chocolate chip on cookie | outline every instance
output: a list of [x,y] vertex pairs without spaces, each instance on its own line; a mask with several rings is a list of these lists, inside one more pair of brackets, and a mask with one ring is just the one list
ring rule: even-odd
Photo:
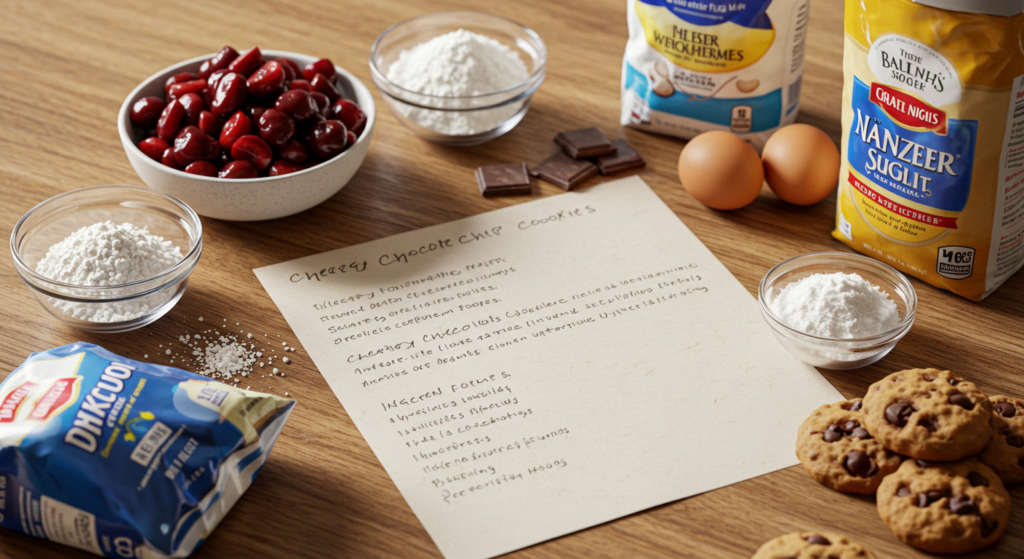
[[877,507],[881,518],[897,537],[912,546],[933,553],[965,553],[986,548],[994,544],[1006,529],[1010,518],[1010,497],[999,478],[990,468],[973,458],[968,458],[960,461],[939,463],[907,459],[896,472],[884,478],[877,491]]
[[798,557],[833,557],[837,558],[876,559],[876,555],[862,545],[838,534],[819,532],[796,532],[777,537],[763,544],[750,559],[794,559]]
[[829,404],[818,408],[801,425],[798,431],[796,453],[806,471],[818,482],[839,491],[862,494],[873,494],[884,477],[896,470],[902,460],[900,456],[885,449],[863,426],[862,402],[858,399]]
[[1005,396],[993,396],[989,399],[992,404],[991,424],[996,434],[978,456],[979,460],[992,468],[1005,484],[1024,483],[1024,400]]
[[952,461],[976,454],[987,445],[992,436],[990,420],[993,405],[980,389],[970,382],[955,376],[951,372],[934,369],[913,369],[894,373],[871,385],[863,402],[864,427],[889,450],[918,459],[942,461]]

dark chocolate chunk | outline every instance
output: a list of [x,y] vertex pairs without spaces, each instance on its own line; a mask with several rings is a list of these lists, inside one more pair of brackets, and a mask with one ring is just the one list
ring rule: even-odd
[[831,443],[839,440],[843,438],[844,434],[841,428],[834,424],[828,426],[825,431],[823,435],[823,440],[826,442]]
[[917,507],[924,508],[946,496],[944,492],[935,490],[932,490],[917,494]]
[[599,157],[595,160],[602,175],[614,174],[628,170],[642,168],[646,165],[645,161],[624,139],[620,138],[612,142],[616,149],[615,153]]
[[998,526],[998,521],[993,521],[990,523],[983,517],[981,517],[981,534],[983,538],[987,538],[995,531]]
[[944,465],[940,462],[926,461],[927,460],[916,459],[915,462],[918,466],[923,468],[932,467],[938,467]]
[[477,167],[475,174],[482,196],[493,196],[530,194],[532,190],[531,180],[525,163],[507,163]]
[[899,497],[905,497],[909,496],[913,494],[912,490],[906,486],[902,485],[897,489],[896,496]]
[[971,514],[978,514],[979,510],[977,504],[973,502],[968,495],[961,494],[952,497],[949,501],[949,508],[951,512],[958,515]]
[[859,422],[853,420],[849,420],[843,424],[843,430],[847,432],[851,432],[855,429],[860,426]]
[[823,545],[828,546],[826,545],[831,545],[831,542],[825,537],[818,534],[813,535],[808,537],[806,541],[811,544]]
[[532,169],[531,174],[552,183],[566,190],[570,190],[596,174],[598,170],[597,166],[587,160],[574,160],[562,152],[558,152]]
[[861,427],[857,427],[849,433],[851,438],[858,439],[868,439],[872,438],[869,432],[865,428]]
[[862,405],[862,400],[856,400],[849,409],[852,411],[857,411],[861,409]]
[[969,411],[974,409],[974,404],[968,396],[959,392],[957,392],[949,397],[949,403],[959,406]]
[[930,432],[934,432],[939,428],[935,425],[934,421],[928,418],[921,418],[917,421],[917,425],[923,427]]
[[1024,438],[1018,435],[1007,435],[1005,438],[1005,442],[1012,447],[1019,448],[1024,447]]
[[848,472],[857,477],[865,478],[870,477],[879,471],[874,460],[866,454],[860,451],[855,450],[848,453],[844,461],[844,466]]
[[898,401],[888,406],[885,411],[885,417],[889,423],[898,427],[903,427],[905,426],[910,415],[915,411],[912,405],[908,402]]
[[555,138],[555,142],[562,147],[565,152],[574,159],[600,156],[615,153],[617,149],[602,132],[595,127],[587,128],[559,133]]
[[1005,418],[1011,418],[1015,416],[1016,412],[1016,408],[1013,403],[1009,402],[1001,402],[993,404],[993,410],[1001,416]]
[[981,486],[988,487],[989,483],[988,479],[983,475],[978,472],[972,472],[968,475],[968,479],[972,487],[976,487]]
[[960,379],[954,378],[950,378],[948,381],[949,384],[954,386],[958,384],[960,381]]

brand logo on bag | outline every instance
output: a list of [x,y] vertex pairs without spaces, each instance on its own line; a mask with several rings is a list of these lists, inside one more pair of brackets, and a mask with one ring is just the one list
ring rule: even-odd
[[69,405],[77,391],[78,383],[82,377],[74,377],[57,379],[54,383],[34,406],[27,419],[42,421],[63,410]]
[[947,132],[947,117],[945,111],[936,108],[910,94],[888,86],[872,82],[870,93],[870,100],[884,111],[890,118],[906,128],[921,131],[929,130],[944,136]]
[[909,91],[922,98],[933,107],[948,105],[960,101],[962,94],[962,88],[959,77],[952,63],[937,51],[915,40],[899,35],[891,34],[882,37],[872,43],[868,55],[868,65],[881,83]]
[[37,385],[37,383],[27,381],[7,395],[0,404],[0,423],[13,422],[19,408],[26,398],[31,395]]

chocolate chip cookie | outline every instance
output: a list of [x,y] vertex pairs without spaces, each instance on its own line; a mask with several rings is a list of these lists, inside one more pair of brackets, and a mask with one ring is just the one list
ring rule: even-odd
[[987,548],[996,542],[1006,530],[1009,521],[1011,502],[1009,494],[996,474],[991,469],[972,457],[956,462],[928,462],[921,460],[905,460],[897,471],[884,479],[877,492],[877,508],[882,519],[894,534],[909,545],[929,552],[959,554]]
[[871,385],[863,401],[863,411],[867,430],[887,448],[895,452],[918,459],[940,461],[954,461],[976,454],[986,446],[993,435],[990,421],[992,406],[985,394],[972,383],[956,376],[952,372],[933,369],[912,369],[894,373]]
[[876,559],[876,555],[870,550],[861,545],[843,536],[831,533],[821,532],[796,532],[777,537],[763,544],[754,554],[751,559],[867,559]]
[[1024,483],[1024,400],[1005,396],[992,396],[990,400],[993,410],[991,423],[995,434],[990,442],[978,456],[979,460],[993,469],[1005,484]]
[[863,426],[864,421],[860,398],[821,406],[799,426],[796,453],[805,470],[819,483],[842,492],[862,494],[874,494],[883,477],[897,470],[903,457],[884,448]]

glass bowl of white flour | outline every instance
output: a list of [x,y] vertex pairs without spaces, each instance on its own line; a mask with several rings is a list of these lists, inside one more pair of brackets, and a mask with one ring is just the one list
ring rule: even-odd
[[82,330],[105,333],[125,332],[150,324],[168,312],[182,296],[202,251],[202,226],[198,215],[184,203],[174,197],[143,187],[106,185],[69,191],[44,201],[26,213],[16,225],[11,236],[11,248],[16,269],[39,303],[57,319]]
[[521,121],[529,108],[530,98],[544,80],[548,50],[539,36],[529,28],[502,17],[476,12],[443,12],[421,16],[391,26],[378,37],[371,47],[369,63],[373,79],[390,110],[401,123],[422,138],[446,145],[466,146],[480,144],[505,134]]
[[859,254],[836,252],[817,252],[790,258],[773,267],[759,283],[758,298],[762,315],[781,344],[795,357],[814,366],[830,369],[847,370],[867,366],[883,358],[909,330],[914,322],[917,304],[916,292],[907,278],[887,264]]

